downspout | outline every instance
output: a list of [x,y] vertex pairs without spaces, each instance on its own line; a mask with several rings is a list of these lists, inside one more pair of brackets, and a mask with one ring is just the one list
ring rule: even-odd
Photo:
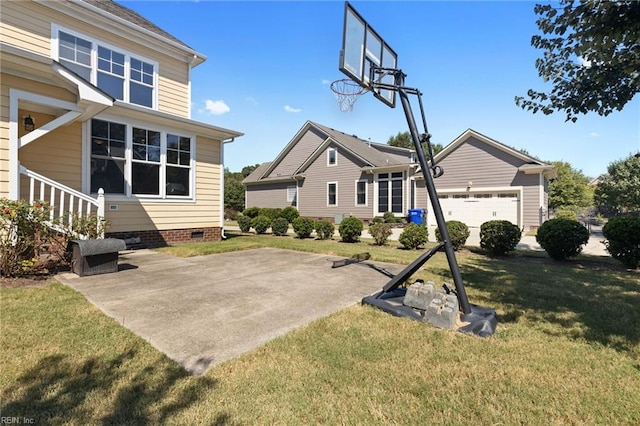
[[221,190],[220,218],[221,236],[222,240],[226,240],[224,225],[225,218],[224,217],[224,190],[225,186],[224,171],[224,145],[227,143],[231,143],[235,141],[235,137],[225,140],[221,140],[220,151],[220,160],[221,168],[220,172]]

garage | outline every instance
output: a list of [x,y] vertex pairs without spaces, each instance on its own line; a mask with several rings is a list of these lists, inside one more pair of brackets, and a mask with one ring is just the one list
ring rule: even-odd
[[[445,220],[457,220],[464,223],[470,227],[480,227],[484,222],[492,220],[507,220],[519,226],[520,226],[520,191],[491,192],[466,192],[453,192],[449,193],[445,192],[439,194],[439,200],[441,205]],[[435,215],[430,211],[427,217],[427,221],[428,225],[436,226]]]

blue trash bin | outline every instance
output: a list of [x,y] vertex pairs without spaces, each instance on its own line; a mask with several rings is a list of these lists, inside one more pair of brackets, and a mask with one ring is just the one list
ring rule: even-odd
[[425,213],[424,209],[419,208],[417,209],[409,209],[409,214],[408,214],[410,222],[415,224],[422,225],[424,224],[424,217]]

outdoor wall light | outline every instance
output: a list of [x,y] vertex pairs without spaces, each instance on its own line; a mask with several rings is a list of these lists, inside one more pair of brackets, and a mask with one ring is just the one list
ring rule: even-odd
[[470,189],[472,187],[473,183],[472,181],[468,181],[467,185],[467,189]]
[[24,127],[25,131],[29,132],[34,130],[35,126],[35,122],[33,118],[29,115],[25,117],[24,118]]

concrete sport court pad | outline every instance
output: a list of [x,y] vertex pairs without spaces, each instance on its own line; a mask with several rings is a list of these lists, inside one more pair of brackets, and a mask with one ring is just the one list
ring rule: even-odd
[[107,314],[180,364],[192,374],[202,374],[212,365],[231,359],[307,323],[357,303],[365,296],[380,290],[390,278],[384,273],[397,274],[404,266],[367,261],[333,269],[332,262],[345,258],[268,248],[186,258],[180,258],[149,250],[129,251],[120,254],[118,273],[80,277],[70,272],[58,275],[60,281],[82,293],[87,299]]

